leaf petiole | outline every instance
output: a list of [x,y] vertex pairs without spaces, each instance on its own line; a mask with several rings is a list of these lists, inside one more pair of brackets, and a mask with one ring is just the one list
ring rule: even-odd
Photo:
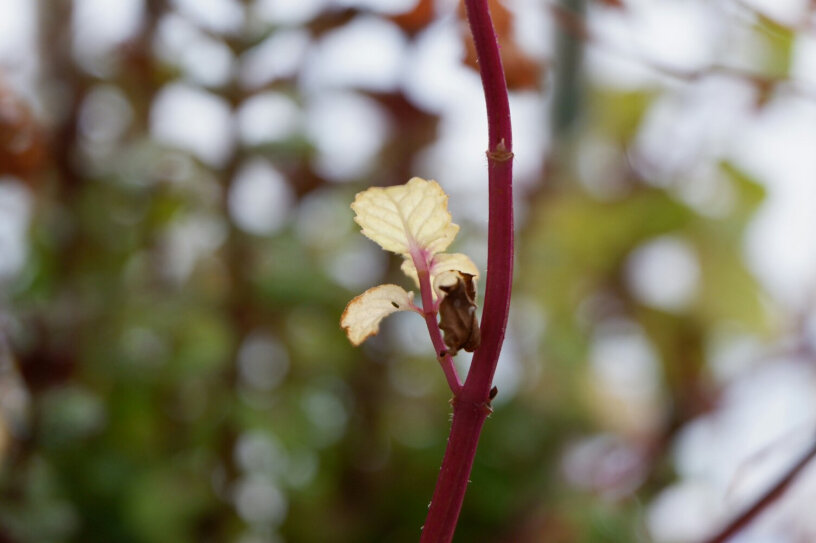
[[438,360],[451,390],[455,397],[462,389],[462,383],[455,368],[452,358],[448,352],[443,340],[441,331],[437,321],[438,303],[433,298],[428,259],[421,251],[412,251],[411,256],[417,272],[423,308],[421,313],[425,319],[429,334]]

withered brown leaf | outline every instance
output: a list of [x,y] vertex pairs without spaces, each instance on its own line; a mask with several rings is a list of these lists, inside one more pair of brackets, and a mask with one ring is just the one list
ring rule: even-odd
[[439,327],[444,333],[444,341],[451,355],[455,355],[460,348],[472,353],[479,346],[481,337],[479,326],[476,315],[476,305],[475,301],[476,293],[473,275],[457,272],[457,282],[451,285],[439,287],[446,294],[439,306],[440,322]]

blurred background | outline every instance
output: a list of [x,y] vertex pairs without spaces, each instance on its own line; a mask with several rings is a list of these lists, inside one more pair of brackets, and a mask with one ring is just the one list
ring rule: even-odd
[[[438,180],[450,195],[451,214],[463,229],[453,249],[468,253],[483,270],[486,262],[486,125],[482,92],[460,5],[449,0],[0,0],[0,542],[417,542],[446,442],[450,396],[420,318],[396,314],[362,348],[351,348],[337,321],[350,298],[383,280],[408,286],[397,261],[359,234],[348,204],[365,187],[403,183],[414,175]],[[480,444],[456,540],[463,542],[692,542],[719,526],[758,496],[815,439],[816,414],[816,3],[808,0],[491,0],[511,92],[516,157],[517,263],[510,327],[496,378],[499,392]],[[816,541],[816,468],[811,468],[737,541],[789,543]]]

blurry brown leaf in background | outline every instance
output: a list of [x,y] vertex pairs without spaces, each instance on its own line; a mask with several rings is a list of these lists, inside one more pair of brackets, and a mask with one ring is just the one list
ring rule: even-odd
[[413,36],[429,25],[433,20],[435,16],[435,5],[434,0],[419,0],[411,10],[392,16],[391,20],[403,29],[409,35]]
[[[546,65],[530,57],[519,45],[514,35],[514,14],[499,0],[489,0],[489,6],[498,40],[508,88],[512,90],[520,90],[541,89],[542,73]],[[458,14],[461,19],[461,35],[465,45],[466,51],[464,62],[468,66],[478,71],[478,62],[473,41],[467,30],[465,9],[464,4],[460,3]]]
[[0,77],[0,175],[11,175],[30,180],[35,172],[42,168],[45,158],[45,146],[43,133],[27,104],[7,87]]

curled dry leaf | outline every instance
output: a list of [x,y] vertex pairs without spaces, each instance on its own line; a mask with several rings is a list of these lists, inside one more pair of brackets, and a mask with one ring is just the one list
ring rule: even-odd
[[473,352],[480,344],[480,330],[476,315],[475,290],[474,276],[470,274],[457,272],[449,272],[441,276],[437,286],[444,295],[439,307],[440,321],[439,327],[444,332],[444,341],[451,355],[455,355],[460,348],[468,352]]
[[351,206],[356,215],[355,220],[362,228],[362,233],[386,250],[405,255],[420,250],[431,255],[442,251],[450,245],[460,228],[453,223],[447,208],[448,197],[436,181],[429,181],[415,177],[403,185],[382,188],[378,187],[371,188],[358,194]]
[[412,292],[407,292],[399,286],[391,284],[375,286],[351,300],[345,309],[341,318],[341,327],[345,330],[350,342],[356,346],[361,344],[364,340],[378,332],[380,321],[385,317],[397,311],[414,310]]

